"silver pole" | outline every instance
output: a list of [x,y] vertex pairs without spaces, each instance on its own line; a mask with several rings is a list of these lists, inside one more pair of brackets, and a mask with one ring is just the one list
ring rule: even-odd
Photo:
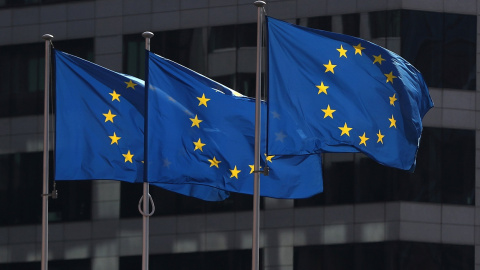
[[256,92],[255,115],[255,133],[254,166],[254,184],[253,207],[252,251],[252,270],[259,270],[259,249],[260,205],[260,153],[261,119],[261,93],[262,51],[262,47],[263,9],[266,4],[264,1],[255,1],[254,3],[258,10],[257,27],[257,52],[256,75]]
[[41,269],[46,270],[48,269],[48,215],[49,171],[49,101],[50,79],[51,48],[51,41],[54,35],[46,34],[41,37],[45,40],[45,78],[44,101],[44,130],[43,153],[43,182],[42,205],[42,246]]
[[[149,220],[150,214],[149,205],[150,201],[149,186],[149,182],[144,182],[143,185],[143,238],[142,261],[142,270],[149,270]],[[145,49],[150,51],[150,39],[155,35],[151,32],[145,32],[141,34],[145,39]],[[148,85],[145,86],[145,91],[148,91]],[[144,166],[148,166],[146,161]],[[146,155],[147,153],[145,150],[144,154]],[[145,140],[144,144],[147,142]],[[145,60],[148,61],[148,59]],[[144,94],[147,95],[147,93]],[[147,108],[147,106],[144,107]]]

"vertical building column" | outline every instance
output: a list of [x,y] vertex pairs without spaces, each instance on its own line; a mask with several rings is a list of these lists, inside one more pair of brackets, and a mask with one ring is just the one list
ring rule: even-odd
[[264,198],[264,214],[260,234],[263,244],[261,247],[263,250],[263,254],[264,270],[293,270],[294,238],[294,200],[268,198]]

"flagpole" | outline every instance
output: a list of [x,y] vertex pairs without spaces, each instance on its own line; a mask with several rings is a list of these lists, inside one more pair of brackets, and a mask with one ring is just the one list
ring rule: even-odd
[[[149,193],[149,183],[144,181],[143,186],[143,239],[142,262],[142,270],[149,270],[149,217],[153,214],[153,210],[150,214],[149,204],[152,199]],[[145,38],[145,49],[150,52],[150,39],[155,35],[151,32],[143,32],[141,36]],[[144,179],[146,179],[147,167],[147,148],[144,152],[146,162],[144,164],[145,168],[145,172]],[[149,85],[145,85],[145,94],[146,98],[147,98],[148,86]],[[145,115],[145,124],[147,120],[147,106],[145,106],[146,110]],[[148,143],[147,142],[147,136],[145,136],[144,144]],[[147,134],[147,130],[145,126],[144,134]],[[147,99],[146,99],[144,104],[147,104]],[[148,74],[148,71],[145,72]],[[148,61],[148,59],[145,60]],[[152,203],[153,206],[153,200]]]
[[254,184],[253,207],[252,251],[252,270],[259,270],[259,249],[260,205],[260,148],[261,114],[261,92],[262,50],[263,9],[266,4],[264,1],[255,1],[254,3],[257,8],[257,52],[256,75],[256,92],[255,115],[255,138],[254,161]]
[[41,37],[45,40],[45,78],[44,101],[44,130],[43,153],[43,182],[42,205],[42,243],[41,266],[42,270],[48,270],[48,215],[49,181],[49,101],[50,79],[51,48],[51,41],[54,35],[46,34]]

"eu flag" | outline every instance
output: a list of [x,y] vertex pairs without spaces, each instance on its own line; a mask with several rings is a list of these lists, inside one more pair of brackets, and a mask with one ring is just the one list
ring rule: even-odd
[[[144,181],[144,151],[145,97],[144,81],[137,78],[112,71],[98,65],[54,49],[55,60],[56,98],[55,174],[55,180],[119,180],[133,183]],[[214,201],[222,200],[228,197],[228,192],[210,187],[186,184],[182,185],[163,183],[152,183],[152,184],[171,191],[205,200]]]
[[[147,158],[147,178],[149,182],[158,182],[166,184],[193,184],[246,194],[253,194],[254,135],[255,109],[255,101],[240,94],[214,81],[176,63],[147,51],[148,55],[148,77]],[[323,190],[320,157],[316,155],[308,156],[277,156],[262,154],[263,167],[270,166],[270,175],[262,177],[260,195],[278,198],[302,198],[311,196]],[[262,107],[265,116],[265,103]]]
[[362,152],[381,164],[406,170],[413,169],[422,131],[422,118],[433,105],[427,86],[418,70],[398,55],[370,42],[350,36],[293,25],[267,16],[268,28],[268,43],[269,119],[268,130],[270,138],[268,148],[271,154],[284,154],[299,155],[323,152]]
[[143,150],[144,102],[145,94],[143,81],[107,69],[87,61],[54,49],[55,61],[56,95],[55,180],[83,180],[104,179],[117,180],[129,182],[142,182],[143,166]]

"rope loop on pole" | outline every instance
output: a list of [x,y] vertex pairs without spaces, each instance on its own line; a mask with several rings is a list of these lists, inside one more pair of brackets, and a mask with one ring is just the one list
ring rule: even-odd
[[154,202],[151,195],[149,194],[148,193],[150,204],[151,202],[152,208],[152,209],[150,213],[145,213],[141,207],[144,198],[143,194],[141,197],[138,204],[138,209],[140,213],[144,216],[149,217],[153,215],[155,211],[155,207]]

